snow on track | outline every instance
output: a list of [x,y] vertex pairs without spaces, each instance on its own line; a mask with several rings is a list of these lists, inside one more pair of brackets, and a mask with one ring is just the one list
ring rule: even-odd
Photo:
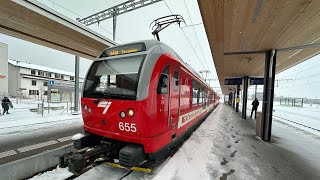
[[68,171],[67,168],[61,168],[57,167],[57,168],[51,171],[45,172],[37,175],[31,178],[30,180],[63,180],[73,175],[73,174]]

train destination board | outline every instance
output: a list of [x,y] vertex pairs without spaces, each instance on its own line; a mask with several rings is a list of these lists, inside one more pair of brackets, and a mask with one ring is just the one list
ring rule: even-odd
[[147,50],[144,44],[145,43],[135,43],[137,44],[132,44],[124,46],[117,47],[113,48],[110,48],[106,50],[101,54],[100,58],[114,56],[126,54],[139,52]]
[[241,85],[242,83],[242,78],[225,78],[225,85]]
[[250,85],[263,85],[264,83],[264,78],[256,77],[250,77]]

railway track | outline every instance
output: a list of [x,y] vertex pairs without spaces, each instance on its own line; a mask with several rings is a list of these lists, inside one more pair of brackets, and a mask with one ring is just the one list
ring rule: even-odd
[[[284,118],[273,114],[272,116],[280,119],[283,120],[299,125],[304,127],[307,128],[320,132],[320,129],[319,129],[312,127],[309,126],[295,121],[293,121],[289,119]],[[284,112],[297,115],[298,116],[306,117],[312,119],[319,119],[320,121],[320,118],[315,116],[307,115],[293,112],[289,111],[282,110],[276,109],[276,111]],[[251,108],[248,108],[246,109],[251,111]]]
[[[132,170],[127,170],[126,172],[119,174],[116,175],[118,177],[115,177],[115,180],[122,180],[128,176],[134,171]],[[81,175],[84,175],[83,174],[79,175],[71,175],[63,180],[71,180],[75,179],[79,177],[81,177]],[[93,176],[91,179],[95,179]],[[108,174],[105,175],[108,176]],[[114,177],[115,174],[113,174]]]
[[310,129],[320,132],[320,129],[317,129],[303,124],[290,120],[279,116],[273,115],[273,117],[276,117],[282,120],[283,120],[296,124]]

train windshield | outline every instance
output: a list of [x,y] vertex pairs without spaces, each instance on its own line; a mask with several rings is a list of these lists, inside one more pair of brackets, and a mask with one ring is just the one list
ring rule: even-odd
[[83,93],[83,97],[99,98],[114,99],[136,99],[137,90],[140,68],[143,62],[144,56],[134,56],[132,57],[116,58],[107,60],[94,62],[87,76],[85,84]]

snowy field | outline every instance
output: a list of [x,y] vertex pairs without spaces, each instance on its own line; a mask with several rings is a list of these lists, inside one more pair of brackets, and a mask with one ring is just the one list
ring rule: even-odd
[[[316,131],[320,129],[320,106],[315,105],[305,104],[301,107],[286,106],[280,105],[280,102],[274,102],[274,107],[273,118],[276,120],[285,122],[303,130],[319,135],[320,135],[320,131]],[[252,100],[248,100],[248,105],[247,116],[250,116],[251,112],[252,104],[251,106]],[[260,100],[260,104],[258,108],[258,111],[262,112],[262,103]],[[241,104],[240,102],[240,106],[239,110],[241,111],[242,109]]]
[[[276,179],[319,179],[319,170],[309,167],[308,163],[311,162],[319,166],[316,160],[320,155],[309,155],[315,159],[313,161],[308,159],[300,160],[300,155],[305,153],[309,154],[308,148],[302,149],[302,153],[298,151],[290,152],[297,149],[296,139],[297,141],[310,143],[303,146],[307,147],[317,142],[319,142],[311,137],[301,136],[301,132],[293,131],[292,127],[288,127],[280,123],[274,123],[275,134],[284,133],[294,133],[292,134],[283,134],[278,138],[276,143],[265,143],[255,137],[254,120],[241,120],[239,114],[232,111],[232,109],[224,105],[220,105],[178,150],[173,156],[167,159],[149,174],[138,172],[133,172],[125,176],[128,172],[127,170],[114,168],[104,164],[90,170],[76,179],[97,179],[152,180],[165,180],[169,179],[176,180],[205,180],[214,179],[227,180]],[[51,180],[64,179],[71,176],[67,169],[56,168],[56,169],[36,176],[31,180]],[[282,137],[287,137],[295,136],[295,140],[288,141]],[[311,149],[310,147],[311,152],[320,147],[319,143]],[[281,139],[287,143],[285,147],[281,141]],[[307,139],[298,139],[301,137]],[[302,170],[305,168],[309,170]]]
[[[13,106],[15,107],[9,110],[10,114],[0,115],[0,141],[9,141],[13,138],[18,138],[22,136],[26,136],[29,134],[38,134],[52,130],[56,130],[60,128],[63,128],[69,125],[74,125],[83,124],[82,120],[81,115],[72,115],[70,110],[66,111],[67,103],[50,104],[50,107],[65,107],[58,110],[44,110],[44,114],[39,114],[36,112],[31,112],[30,109],[37,108],[39,101],[31,100],[24,100],[20,103],[16,104],[14,99],[11,99]],[[48,107],[47,103],[45,103],[45,107]]]

